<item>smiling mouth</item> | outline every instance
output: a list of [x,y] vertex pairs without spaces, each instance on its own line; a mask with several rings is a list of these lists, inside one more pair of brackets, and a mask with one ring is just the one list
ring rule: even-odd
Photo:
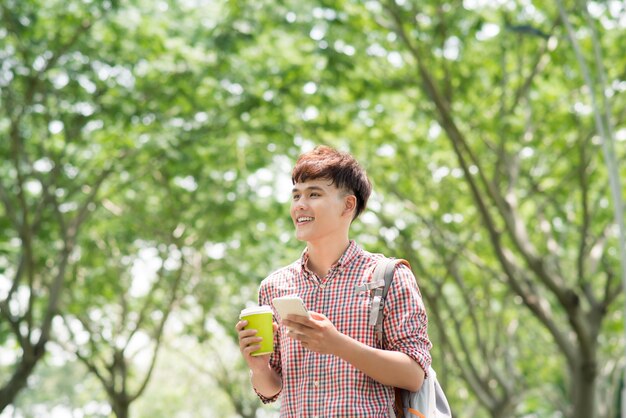
[[314,220],[314,218],[312,217],[298,217],[296,220],[297,224],[302,224],[310,222]]

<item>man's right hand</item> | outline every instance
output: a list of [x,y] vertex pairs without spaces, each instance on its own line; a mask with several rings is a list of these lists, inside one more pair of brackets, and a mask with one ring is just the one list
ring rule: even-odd
[[[238,333],[240,350],[247,364],[251,371],[251,381],[257,392],[266,398],[272,398],[281,391],[282,381],[279,375],[269,365],[270,354],[255,356],[250,354],[260,348],[259,342],[263,339],[256,336],[257,331],[253,329],[247,330],[243,328],[249,323],[243,319],[236,324],[236,329]],[[273,326],[274,335],[279,327],[274,321]]]
[[[267,369],[269,362],[270,354],[257,356],[253,356],[250,354],[259,349],[262,338],[257,336],[257,330],[251,329],[243,329],[249,322],[245,320],[240,320],[235,327],[238,333],[240,351],[249,367],[253,372],[259,370]],[[273,333],[276,333],[278,326],[274,321],[273,326]]]

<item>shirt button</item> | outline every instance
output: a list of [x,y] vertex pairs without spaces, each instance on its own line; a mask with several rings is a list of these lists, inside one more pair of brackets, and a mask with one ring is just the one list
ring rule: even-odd
[[325,289],[326,287],[326,285],[325,284],[321,284],[319,287],[321,288],[319,289]]
[[319,386],[319,381],[314,381],[313,383],[316,388],[320,387]]

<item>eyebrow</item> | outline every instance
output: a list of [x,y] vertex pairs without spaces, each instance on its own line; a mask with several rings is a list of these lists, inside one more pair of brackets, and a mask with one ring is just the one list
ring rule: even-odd
[[[321,187],[319,186],[310,186],[306,188],[305,187],[304,191],[316,190],[323,191],[325,190]],[[292,194],[293,193],[299,192],[302,191],[294,187],[292,190]]]

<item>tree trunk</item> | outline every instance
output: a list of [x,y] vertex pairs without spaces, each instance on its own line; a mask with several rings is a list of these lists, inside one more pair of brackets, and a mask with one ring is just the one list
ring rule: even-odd
[[571,384],[570,388],[571,394],[570,398],[574,401],[568,415],[572,418],[597,418],[597,412],[595,406],[595,393],[597,377],[596,354],[594,349],[593,354],[585,356],[579,355],[579,360],[571,371]]
[[23,356],[11,378],[5,386],[0,389],[0,413],[9,405],[13,403],[17,395],[27,384],[28,378],[33,371],[38,361],[42,358],[45,351],[42,344],[38,344],[24,352]]
[[118,395],[111,398],[111,406],[116,417],[117,418],[129,418],[129,411],[130,403],[125,395]]
[[492,410],[489,411],[492,418],[509,418],[514,416],[515,404],[508,399],[506,403],[502,403]]

